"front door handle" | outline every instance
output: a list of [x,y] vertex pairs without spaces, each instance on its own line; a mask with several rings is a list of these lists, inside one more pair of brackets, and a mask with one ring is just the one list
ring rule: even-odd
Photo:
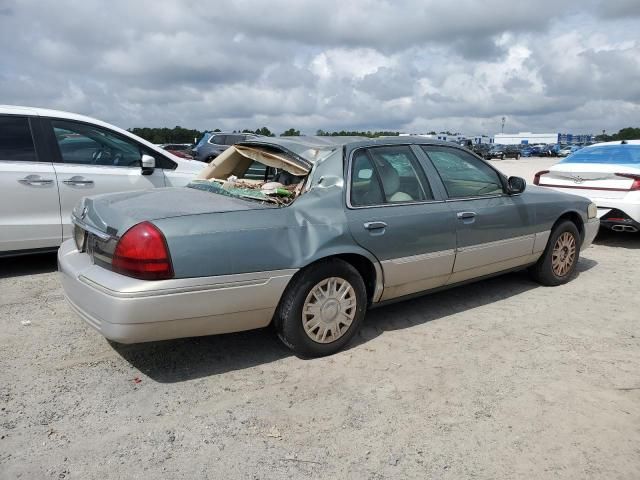
[[457,218],[460,219],[464,220],[465,219],[471,219],[476,217],[476,212],[466,211],[464,212],[458,212],[457,214]]
[[80,185],[78,186],[87,185],[93,185],[95,181],[91,180],[88,180],[81,176],[74,176],[62,182],[68,185]]
[[364,223],[364,228],[368,230],[374,230],[383,229],[387,227],[387,223],[380,221],[371,221],[373,222],[368,222]]
[[52,179],[45,179],[38,175],[29,175],[24,178],[18,180],[18,182],[24,185],[38,186],[54,184]]

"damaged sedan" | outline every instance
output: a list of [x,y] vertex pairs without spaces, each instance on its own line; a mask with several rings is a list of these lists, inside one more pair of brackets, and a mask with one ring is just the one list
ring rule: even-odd
[[599,229],[596,206],[585,198],[527,185],[520,177],[507,177],[479,157],[454,144],[419,138],[291,137],[254,139],[237,144],[215,158],[189,186],[87,197],[73,210],[74,238],[62,244],[58,256],[61,281],[70,304],[87,323],[109,339],[123,344],[234,332],[273,325],[283,343],[302,356],[321,356],[337,352],[353,338],[370,307],[526,267],[542,285],[559,285],[572,279],[581,250],[589,246]]

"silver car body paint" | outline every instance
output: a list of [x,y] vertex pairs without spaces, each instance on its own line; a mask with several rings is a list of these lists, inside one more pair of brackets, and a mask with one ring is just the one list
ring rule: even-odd
[[[312,164],[307,190],[288,206],[280,207],[186,188],[124,193],[86,199],[77,209],[78,213],[87,207],[86,224],[117,237],[140,221],[151,221],[164,233],[171,255],[176,279],[150,282],[126,277],[93,264],[87,254],[78,252],[69,241],[60,249],[59,260],[65,292],[80,315],[109,338],[125,343],[259,328],[268,324],[288,283],[297,271],[327,257],[356,255],[371,264],[375,273],[371,304],[386,301],[533,264],[543,252],[554,224],[564,213],[579,217],[584,247],[588,246],[597,232],[599,221],[587,218],[588,199],[531,186],[518,196],[507,194],[450,200],[436,170],[420,146],[431,144],[459,148],[448,143],[403,138],[344,141],[345,143],[275,138],[244,144],[278,147]],[[349,205],[349,164],[355,150],[382,145],[410,145],[424,169],[435,199],[363,208]],[[371,221],[387,224],[382,235],[373,234],[363,226]],[[456,217],[462,211],[477,212],[475,223],[468,224]]]

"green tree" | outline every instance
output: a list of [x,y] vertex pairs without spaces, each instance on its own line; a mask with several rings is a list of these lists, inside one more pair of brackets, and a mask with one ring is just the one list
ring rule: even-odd
[[280,136],[300,136],[300,131],[293,128],[289,128],[289,129],[282,133]]
[[166,143],[192,143],[194,139],[202,137],[203,132],[193,129],[188,129],[178,126],[171,129],[165,127],[161,128],[138,127],[129,129],[130,132],[143,138],[153,143],[159,144]]
[[615,140],[633,140],[640,139],[640,128],[627,127],[620,130],[615,136]]
[[265,126],[264,127],[256,129],[255,132],[256,134],[270,137],[274,137],[275,135],[270,130],[270,129]]

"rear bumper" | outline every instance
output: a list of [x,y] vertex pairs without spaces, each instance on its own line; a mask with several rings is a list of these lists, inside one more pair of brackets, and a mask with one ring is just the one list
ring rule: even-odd
[[108,339],[121,343],[133,343],[234,332],[264,327],[269,324],[282,294],[296,270],[284,270],[212,277],[150,281],[138,280],[112,272],[93,264],[88,254],[77,252],[73,239],[63,243],[58,253],[59,274],[66,298],[73,309],[91,326]]

